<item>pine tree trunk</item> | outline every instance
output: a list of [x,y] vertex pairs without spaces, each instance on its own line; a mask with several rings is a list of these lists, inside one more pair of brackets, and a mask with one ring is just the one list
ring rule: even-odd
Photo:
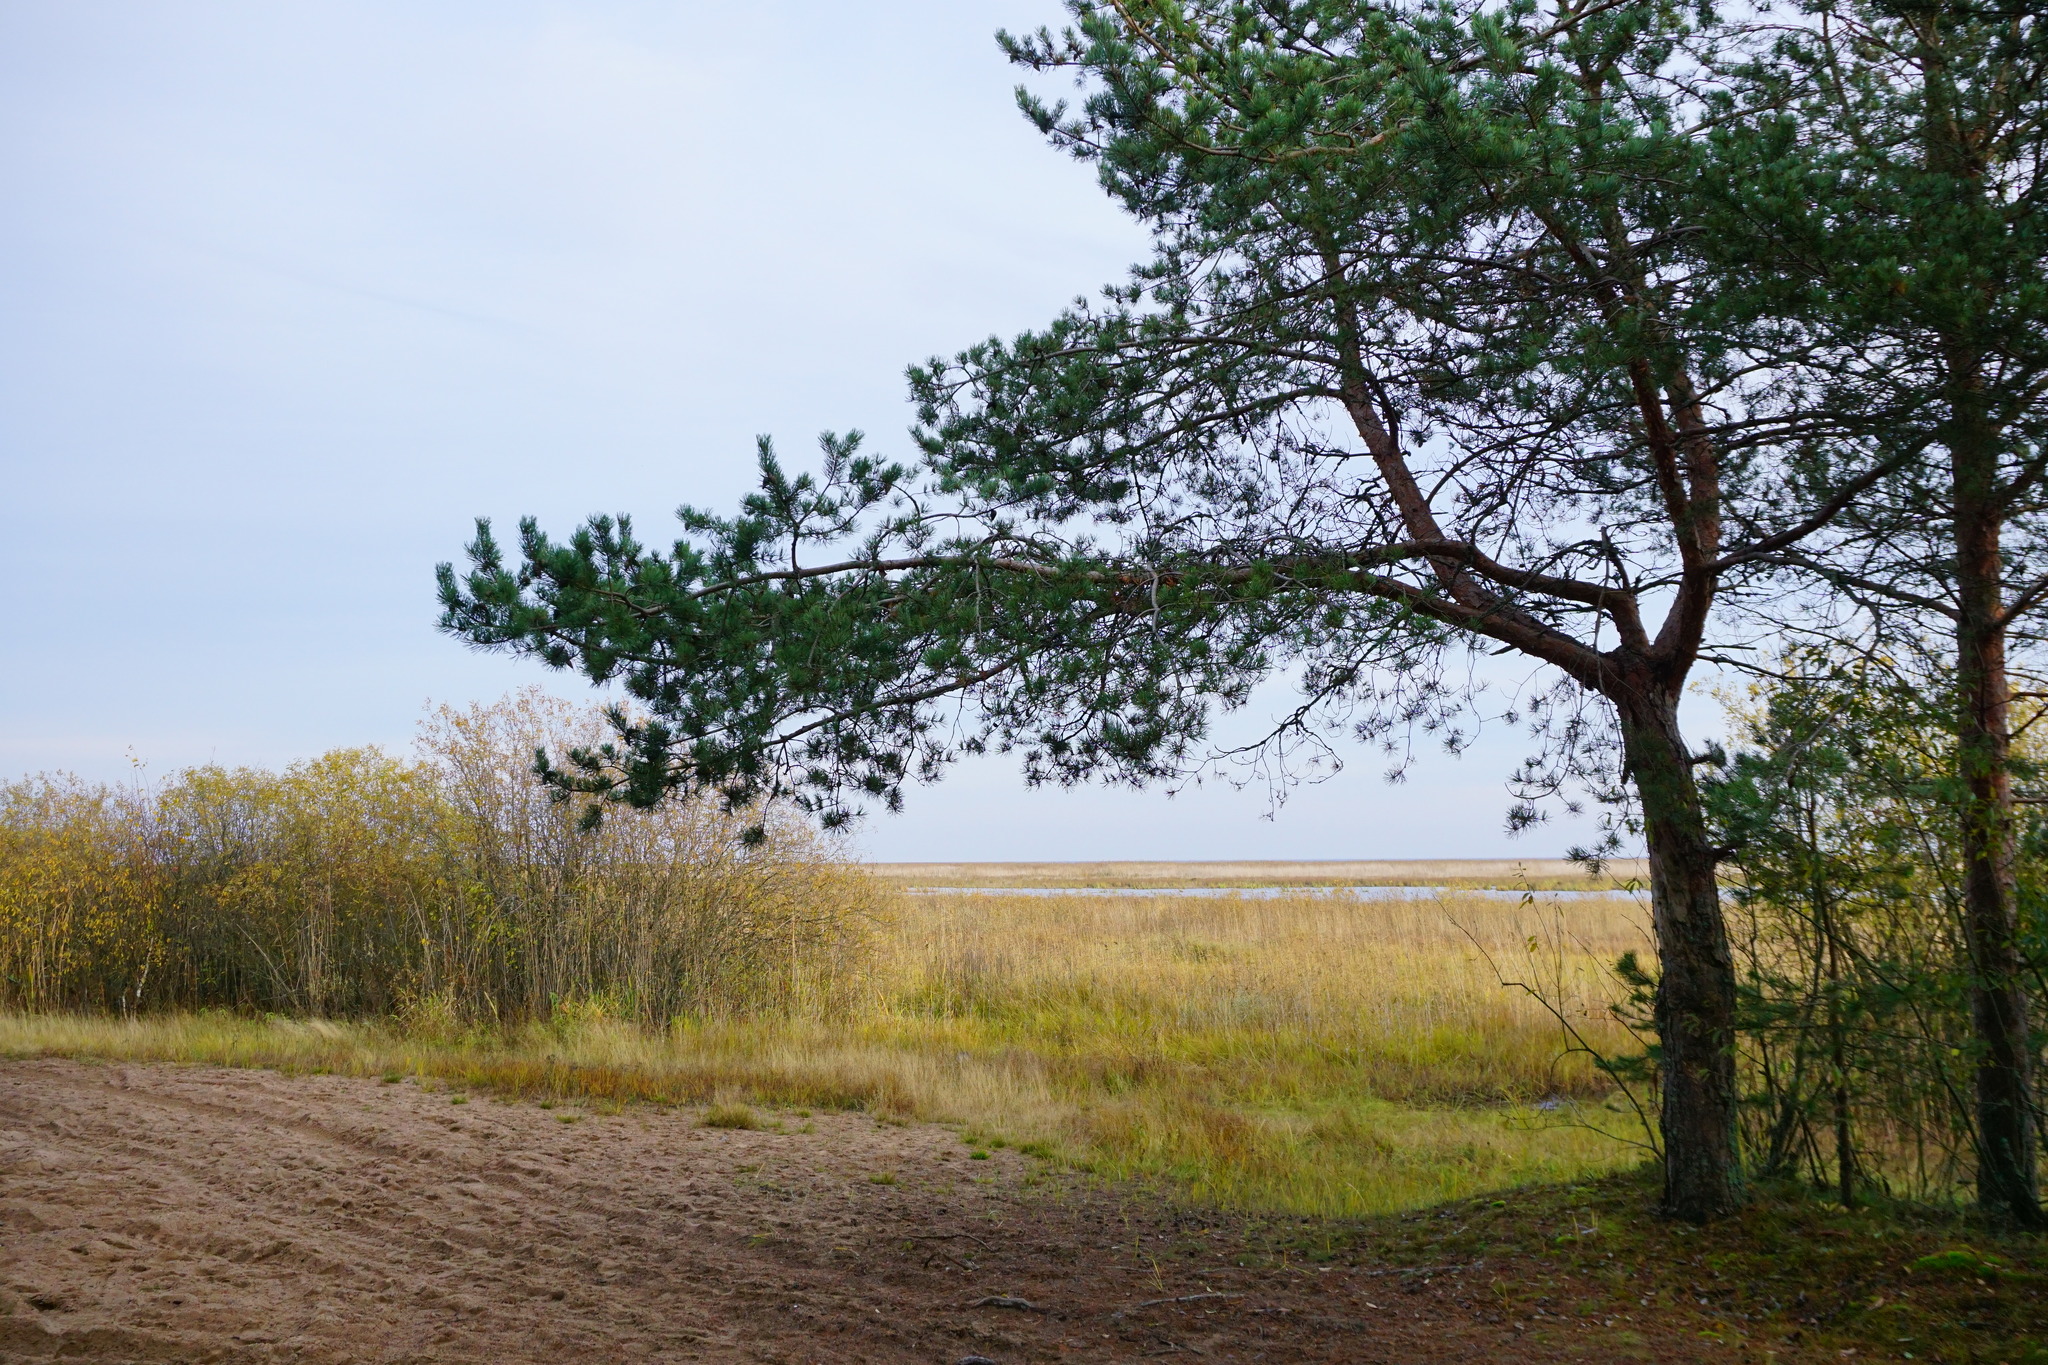
[[1646,683],[1618,697],[1627,765],[1642,806],[1651,879],[1652,912],[1661,969],[1654,1006],[1660,1042],[1661,1127],[1665,1172],[1663,1210],[1668,1216],[1701,1223],[1734,1211],[1742,1197],[1737,1138],[1737,1095],[1734,1060],[1735,977],[1716,876],[1717,856],[1708,835],[1690,756],[1678,725],[1676,696],[1661,686]]
[[[1976,1047],[1975,1085],[1979,1202],[1990,1213],[2027,1227],[2048,1226],[2040,1207],[2030,1107],[2028,1010],[2022,982],[2014,887],[2015,828],[2010,780],[2010,691],[2007,673],[2001,532],[2008,509],[2000,483],[2000,441],[1985,392],[1986,358],[1971,334],[1977,318],[1957,312],[1937,319],[1948,409],[1944,441],[1950,456],[1953,500],[1956,604],[1956,766],[1963,791],[1961,827],[1970,1000]],[[1923,232],[1959,258],[1943,264],[1953,270],[1984,239],[1986,191],[1985,129],[1968,124],[1958,98],[1945,23],[1920,26],[1916,59],[1923,65],[1923,128],[1927,169],[1945,180],[1947,191],[1930,208]],[[1974,291],[1965,283],[1954,288],[1958,303]],[[1979,289],[1991,278],[1979,271]]]
[[1961,829],[1972,1021],[1977,1049],[1975,1081],[1979,1202],[1988,1212],[2024,1226],[2042,1227],[2030,1105],[2029,1027],[2018,941],[2014,878],[2014,825],[2010,773],[2009,681],[2006,673],[1996,449],[1966,389],[1959,397],[1950,443],[1955,498],[1957,598],[1957,767],[1963,790]]

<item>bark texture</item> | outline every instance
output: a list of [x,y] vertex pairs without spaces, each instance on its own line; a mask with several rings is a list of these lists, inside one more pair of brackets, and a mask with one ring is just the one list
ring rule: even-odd
[[1663,1211],[1669,1216],[1701,1224],[1733,1211],[1741,1201],[1735,1051],[1735,975],[1719,895],[1716,851],[1709,837],[1689,754],[1678,724],[1676,696],[1659,684],[1638,682],[1614,698],[1619,709],[1627,764],[1641,801],[1651,880],[1651,905],[1661,970],[1654,1004],[1661,1048],[1661,1127],[1665,1143]]
[[2048,1225],[2040,1205],[2031,1098],[2031,1044],[2015,903],[2015,827],[2010,770],[2010,685],[2007,673],[1996,446],[1981,420],[1974,420],[1968,359],[1951,367],[1961,372],[1951,450],[1956,519],[1958,774],[1964,794],[1961,825],[1971,1008],[1977,1051],[1974,1080],[1979,1202],[1992,1215],[2028,1228]]

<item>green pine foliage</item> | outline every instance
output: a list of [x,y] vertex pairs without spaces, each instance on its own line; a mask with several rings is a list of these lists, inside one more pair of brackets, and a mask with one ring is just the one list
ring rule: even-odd
[[[1330,761],[1332,731],[1381,742],[1399,769],[1416,726],[1460,748],[1465,690],[1447,647],[1503,648],[1562,669],[1571,690],[1615,691],[1638,655],[1666,693],[1692,663],[1717,586],[1722,520],[1785,504],[1771,471],[1769,388],[1752,380],[1695,280],[1693,183],[1711,158],[1706,108],[1683,83],[1694,22],[1657,4],[1601,5],[1558,19],[1527,6],[1387,9],[1305,0],[1291,4],[1075,5],[1071,30],[1002,40],[1017,63],[1084,83],[1078,109],[1024,97],[1024,111],[1155,235],[1153,258],[1038,329],[912,368],[918,459],[907,466],[868,454],[859,435],[825,436],[819,473],[791,474],[763,440],[759,487],[732,516],[685,507],[682,538],[664,549],[621,518],[598,517],[561,540],[524,522],[515,548],[480,526],[466,571],[442,570],[443,627],[462,639],[622,683],[648,718],[563,761],[557,783],[641,806],[674,789],[793,793],[834,823],[983,746],[1018,749],[1032,780],[1158,781],[1200,765],[1213,718],[1274,674],[1298,675],[1304,695],[1262,752],[1288,766]],[[1569,704],[1546,751],[1564,774],[1614,790],[1613,754]],[[1708,403],[1767,425],[1718,452]],[[1665,627],[1647,617],[1681,583]]]

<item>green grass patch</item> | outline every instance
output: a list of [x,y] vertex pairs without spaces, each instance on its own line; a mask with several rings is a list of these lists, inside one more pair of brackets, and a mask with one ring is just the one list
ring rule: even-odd
[[1722,1341],[1745,1352],[1730,1359],[1868,1358],[2048,1365],[2048,1237],[1998,1232],[1960,1211],[1884,1203],[1847,1211],[1801,1187],[1760,1187],[1739,1215],[1701,1229],[1655,1216],[1655,1176],[1639,1170],[1590,1182],[1564,1182],[1354,1223],[1306,1222],[1275,1230],[1268,1254],[1325,1262],[1424,1267],[1462,1266],[1503,1316],[1532,1323],[1540,1311],[1612,1334],[1632,1330]]

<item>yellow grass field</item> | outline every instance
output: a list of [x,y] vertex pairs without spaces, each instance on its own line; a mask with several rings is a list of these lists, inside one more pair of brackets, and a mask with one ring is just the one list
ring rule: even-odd
[[1538,1180],[1569,1179],[1639,1160],[1641,1126],[1585,1057],[1566,1055],[1564,1032],[1548,1009],[1501,977],[1537,985],[1593,1046],[1620,1052],[1631,1044],[1605,1008],[1617,992],[1605,969],[1622,950],[1644,947],[1643,910],[1628,897],[1508,900],[1455,893],[1392,902],[1312,894],[1278,897],[903,895],[876,932],[856,1002],[829,1016],[694,1019],[654,1032],[610,1018],[602,1001],[564,1005],[549,1023],[506,1032],[465,1029],[416,1018],[409,1027],[206,1015],[133,1020],[0,1016],[0,1053],[172,1060],[429,1078],[450,1086],[580,1102],[753,1105],[784,1111],[832,1107],[961,1125],[971,1137],[1066,1160],[1109,1176],[1158,1180],[1197,1201],[1242,1209],[1343,1216],[1414,1207]]

